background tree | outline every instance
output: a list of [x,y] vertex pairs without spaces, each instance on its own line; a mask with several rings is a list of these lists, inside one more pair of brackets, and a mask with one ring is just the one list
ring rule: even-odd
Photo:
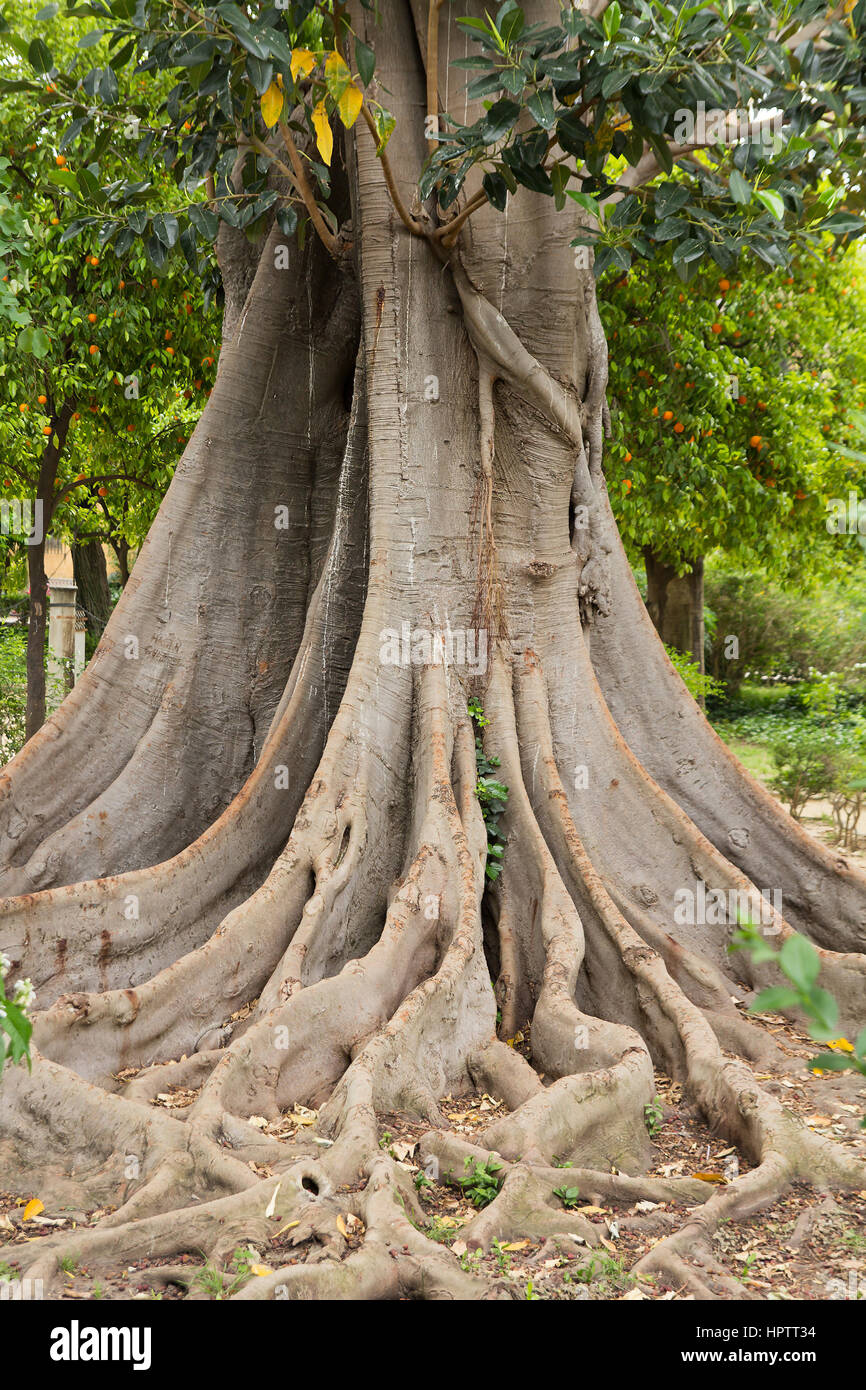
[[[5,1181],[62,1190],[67,1203],[120,1202],[108,1225],[74,1232],[75,1257],[98,1269],[146,1248],[156,1256],[194,1249],[220,1260],[241,1241],[291,1227],[294,1251],[312,1241],[308,1263],[272,1244],[273,1267],[242,1296],[495,1296],[419,1230],[424,1218],[402,1171],[379,1145],[378,1114],[405,1110],[432,1123],[418,1151],[444,1179],[468,1167],[488,1204],[462,1234],[484,1248],[501,1232],[594,1234],[580,1213],[551,1208],[565,1159],[582,1191],[704,1204],[700,1216],[656,1244],[638,1267],[700,1294],[741,1288],[717,1271],[708,1243],[718,1223],[771,1200],[794,1178],[863,1189],[864,1163],[796,1122],[736,1055],[777,1064],[778,1046],[731,1002],[769,978],[767,961],[728,958],[738,917],[761,912],[759,885],[783,886],[784,916],[771,908],[769,924],[790,955],[797,926],[820,946],[821,983],[838,996],[841,1028],[858,1022],[864,990],[864,875],[842,855],[809,840],[723,750],[669,663],[642,604],[609,507],[602,469],[607,353],[591,267],[622,266],[668,238],[686,284],[706,253],[725,271],[743,248],[781,266],[804,226],[846,238],[860,228],[856,181],[831,211],[804,195],[859,151],[862,0],[849,15],[820,7],[596,5],[562,10],[545,0],[496,10],[394,2],[380,26],[372,8],[299,2],[288,10],[92,3],[112,51],[173,82],[151,144],[178,181],[170,215],[126,180],[86,193],[68,215],[123,257],[137,234],[158,261],[169,215],[190,256],[215,231],[226,299],[217,383],[90,668],[57,714],[4,773],[2,945],[37,985],[33,1073],[3,1073],[0,1112]],[[655,1062],[680,1079],[712,1125],[744,1149],[750,1170],[707,1199],[706,1183],[646,1179]],[[51,119],[81,121],[79,141],[115,120],[116,88],[104,66],[64,73],[40,46],[31,59],[49,79]],[[442,1096],[473,1084],[505,1097],[508,1111],[468,1145],[443,1129]],[[732,134],[680,136],[678,114],[702,101],[758,112]],[[434,633],[478,637],[489,637],[489,664],[434,660]],[[719,920],[681,920],[671,894],[707,890],[738,903]],[[22,1265],[50,1282],[71,1241],[63,1235],[25,1247]],[[175,1083],[197,1093],[182,1119],[141,1105]],[[651,181],[676,158],[685,171],[671,237],[671,193]],[[277,1120],[299,1104],[317,1110],[316,1132]],[[118,1193],[120,1158],[133,1152],[138,1174]],[[768,149],[760,107],[781,117]],[[529,1035],[532,1062],[506,1042]]]
[[[130,171],[130,149],[106,151],[98,137],[77,168],[65,153],[72,127],[52,146],[50,132],[16,94],[3,126],[10,141],[10,186],[26,218],[27,234],[20,238],[5,281],[14,296],[19,323],[10,317],[0,343],[0,383],[11,410],[2,429],[6,493],[35,500],[41,541],[26,548],[30,599],[27,660],[28,736],[41,726],[45,716],[45,652],[47,601],[44,540],[50,533],[78,536],[77,498],[110,501],[120,484],[151,495],[143,511],[148,524],[168,483],[188,422],[197,416],[191,401],[213,381],[215,320],[206,310],[207,289],[182,260],[153,266],[140,248],[129,256],[123,276],[114,260],[105,263],[99,236],[71,237],[59,218],[67,198],[95,185],[94,167]],[[85,506],[84,537],[91,540],[109,539],[123,550],[136,540],[115,525],[94,532],[92,508]],[[147,526],[138,525],[137,540],[143,539]],[[106,608],[104,584],[99,609]]]
[[862,262],[855,248],[841,256],[820,245],[777,272],[745,259],[733,281],[708,267],[686,285],[679,283],[667,257],[637,265],[623,277],[610,274],[600,308],[611,348],[610,389],[612,428],[606,471],[619,528],[633,561],[646,563],[648,608],[664,641],[703,661],[703,561],[717,547],[733,563],[764,567],[780,582],[831,573],[845,553],[856,563],[863,554],[827,531],[828,498],[845,498],[863,479],[832,445],[853,438],[851,413],[862,403],[866,345]]

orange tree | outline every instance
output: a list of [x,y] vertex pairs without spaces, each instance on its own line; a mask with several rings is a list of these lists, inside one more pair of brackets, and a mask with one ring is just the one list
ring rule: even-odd
[[[44,722],[47,583],[44,542],[48,534],[108,541],[115,549],[123,579],[128,572],[128,550],[142,541],[215,374],[217,320],[213,298],[218,282],[212,268],[193,254],[194,276],[185,258],[169,254],[177,239],[177,225],[170,213],[155,222],[160,242],[147,253],[132,234],[103,249],[107,238],[93,220],[68,218],[69,201],[92,195],[98,179],[131,174],[139,165],[141,194],[159,198],[158,178],[136,129],[105,123],[75,160],[65,152],[75,137],[74,123],[55,135],[41,108],[56,97],[52,85],[12,79],[2,122],[8,215],[17,219],[1,249],[6,315],[0,310],[0,390],[7,406],[0,425],[3,459],[0,499],[5,499],[5,544],[23,541],[22,530],[34,525],[26,548],[30,599],[27,659],[28,688],[27,733],[31,734]],[[0,203],[0,238],[4,229],[4,207]],[[59,42],[71,44],[65,28]]]
[[717,548],[746,563],[759,564],[777,579],[806,579],[861,553],[827,530],[827,500],[846,496],[862,477],[862,468],[831,446],[851,439],[850,411],[863,405],[866,358],[866,289],[860,256],[854,251],[838,255],[827,244],[811,254],[805,249],[786,270],[775,270],[744,260],[732,278],[708,267],[684,285],[664,260],[639,264],[606,283],[601,310],[610,344],[612,440],[607,456],[607,474],[615,512],[633,560],[645,559],[649,608],[664,640],[700,658],[703,558]]

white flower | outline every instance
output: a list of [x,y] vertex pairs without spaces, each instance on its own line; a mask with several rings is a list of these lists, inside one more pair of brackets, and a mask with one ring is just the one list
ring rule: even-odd
[[5,977],[11,965],[11,960],[2,952],[0,952],[0,979]]
[[14,994],[13,998],[13,1002],[21,1008],[25,1009],[32,1003],[34,996],[34,988],[30,979],[26,978],[16,982]]

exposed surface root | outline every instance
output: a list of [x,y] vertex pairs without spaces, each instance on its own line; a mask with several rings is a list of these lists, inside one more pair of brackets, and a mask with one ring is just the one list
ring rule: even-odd
[[[704,1298],[744,1294],[715,1256],[711,1239],[722,1221],[748,1216],[803,1179],[836,1188],[866,1187],[866,1165],[796,1121],[718,1041],[781,1068],[782,1052],[734,1009],[723,973],[631,910],[628,894],[599,876],[573,822],[554,756],[543,677],[536,660],[496,654],[488,692],[489,742],[508,787],[506,870],[491,902],[493,983],[488,976],[481,908],[487,839],[476,794],[472,728],[441,666],[420,671],[413,694],[410,828],[383,918],[353,937],[345,910],[384,824],[370,810],[365,757],[340,716],[287,846],[262,888],[234,911],[213,937],[136,990],[63,998],[36,1021],[41,1046],[31,1077],[19,1070],[4,1078],[1,1115],[6,1182],[80,1216],[98,1202],[107,1211],[97,1223],[13,1247],[16,1266],[52,1290],[70,1262],[100,1276],[138,1265],[145,1284],[233,1298],[495,1298],[515,1296],[511,1284],[477,1272],[473,1255],[534,1242],[580,1268],[607,1240],[592,1216],[602,1202],[635,1208],[622,1227],[658,1229],[663,1237],[635,1266],[635,1278],[661,1279]],[[710,1123],[755,1166],[719,1190],[694,1178],[645,1176],[650,1150],[644,1115],[654,1096],[653,1061],[681,1080]],[[494,1192],[460,1232],[459,1259],[433,1238],[407,1166],[380,1148],[381,1114],[409,1114],[428,1125],[414,1168],[463,1192],[483,1170]],[[491,1117],[472,1142],[449,1133],[442,1100],[474,1088],[498,1098]],[[265,1274],[238,1277],[237,1251],[259,1250]],[[531,1036],[531,1061],[501,1039],[513,1031]]]

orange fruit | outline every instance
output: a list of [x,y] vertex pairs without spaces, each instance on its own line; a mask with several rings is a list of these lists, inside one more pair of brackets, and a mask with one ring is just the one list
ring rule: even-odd
[[37,399],[39,404],[43,405],[47,403],[47,396],[43,394],[38,396]]
[[673,418],[673,412],[669,410],[665,410],[663,414],[663,420],[667,421]]
[[723,331],[721,323],[716,322],[711,325],[711,331],[715,334],[719,334]]
[[97,345],[91,343],[89,350],[90,355],[94,355],[98,353],[99,349]]
[[29,411],[29,405],[26,403],[21,403],[19,406],[19,411],[22,413]]
[[65,166],[67,162],[66,156],[60,154],[56,156],[55,161],[56,165],[61,168]]
[[156,278],[152,278],[151,282],[151,286],[155,289],[158,285],[158,281]]
[[628,450],[625,455],[624,461],[627,463],[632,461],[632,453]]
[[42,432],[44,436],[50,437],[53,432],[51,425],[44,427]]
[[94,267],[98,267],[99,261],[96,256],[91,256],[89,259],[89,263]]
[[730,281],[725,278],[721,278],[719,282],[719,289],[723,294],[727,292],[730,288]]
[[625,479],[623,485],[626,491],[630,491],[632,487],[632,483],[630,479]]
[[172,330],[166,330],[164,335],[165,341],[170,341],[173,336]]
[[679,434],[684,431],[684,426],[681,422],[677,422],[674,426],[674,431]]
[[98,494],[101,498],[107,496],[107,488],[101,486],[98,490]]
[[88,316],[88,321],[92,324],[97,323],[97,315],[94,313],[90,313]]
[[134,432],[134,426],[131,424],[127,426],[127,431],[131,433]]
[[659,412],[657,405],[656,407],[653,407],[652,411],[652,415],[654,416],[658,416]]
[[54,226],[59,225],[59,218],[55,216],[50,219],[50,224]]
[[174,350],[171,346],[166,349],[168,355],[173,356],[174,354]]

